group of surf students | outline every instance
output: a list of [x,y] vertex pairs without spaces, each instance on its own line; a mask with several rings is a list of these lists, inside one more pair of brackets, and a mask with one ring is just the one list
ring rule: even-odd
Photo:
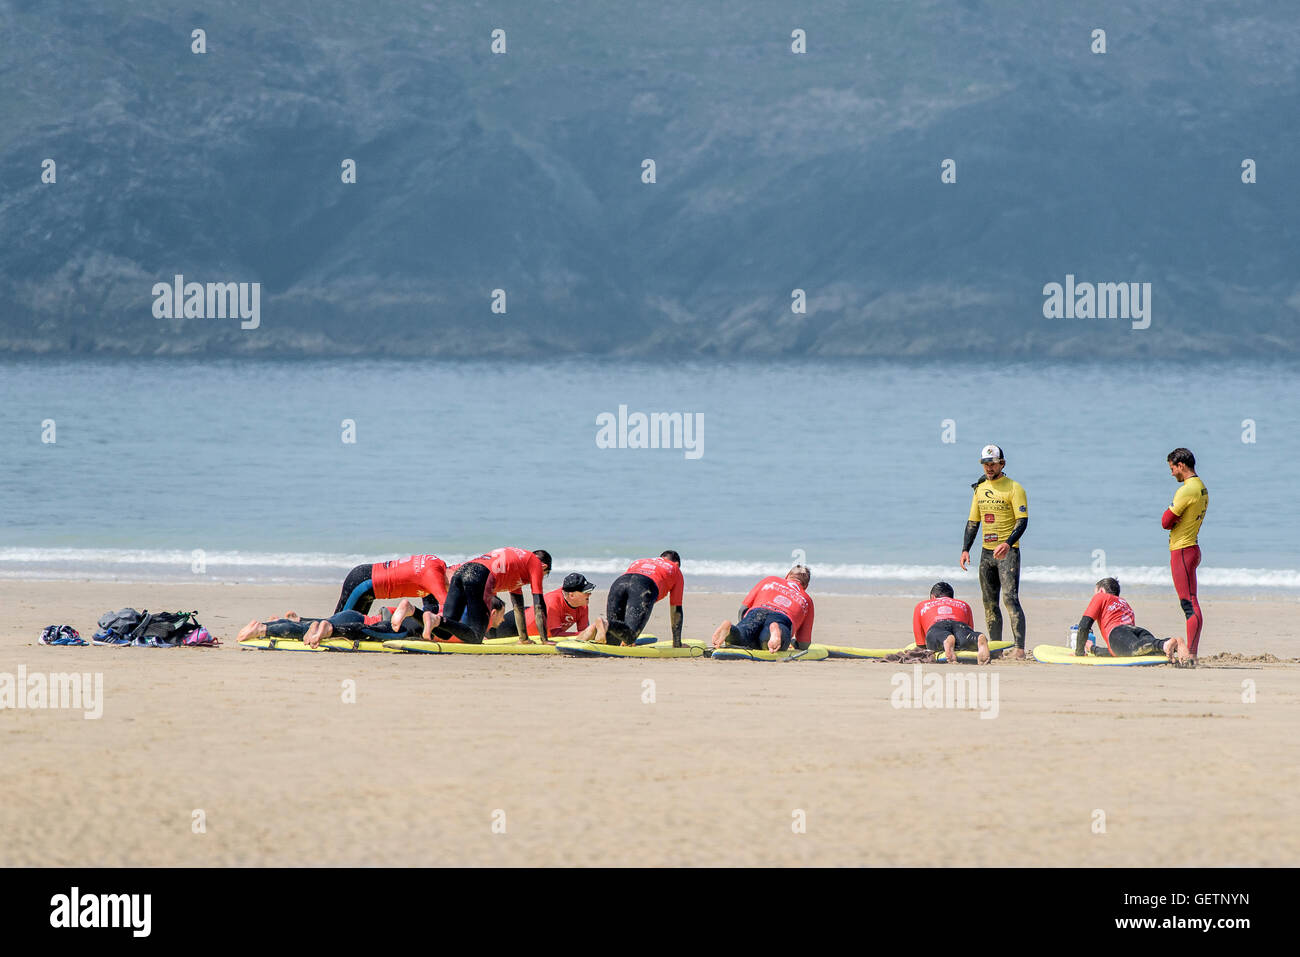
[[[305,620],[293,613],[268,622],[250,621],[238,638],[298,638],[312,647],[329,638],[384,640],[397,636],[428,641],[480,643],[486,638],[515,637],[522,642],[568,637],[590,642],[635,645],[659,600],[668,599],[673,647],[682,647],[684,581],[679,553],[671,549],[631,563],[609,588],[605,615],[591,622],[588,605],[596,585],[579,572],[567,575],[560,588],[545,593],[542,582],[553,566],[550,552],[508,546],[452,566],[431,553],[355,567],[346,575],[333,616]],[[972,485],[973,495],[959,566],[965,570],[976,535],[983,529],[983,547],[978,565],[987,632],[975,632],[972,606],[956,597],[951,583],[939,581],[913,611],[913,636],[916,647],[957,661],[957,652],[974,651],[980,664],[992,659],[991,642],[1002,642],[1001,598],[1005,601],[1014,639],[1010,657],[1025,657],[1025,617],[1019,601],[1020,541],[1028,526],[1028,501],[1023,486],[1004,475],[1005,457],[1000,446],[988,445],[980,453],[984,475]],[[1136,624],[1136,616],[1114,577],[1100,579],[1079,623],[1075,653],[1120,657],[1164,655],[1177,664],[1194,665],[1202,620],[1196,595],[1197,535],[1208,504],[1208,492],[1194,470],[1195,458],[1181,447],[1168,455],[1169,470],[1181,485],[1161,523],[1170,533],[1171,568],[1187,623],[1187,638],[1159,639]],[[744,597],[734,623],[724,619],[712,633],[712,647],[734,646],[776,652],[810,647],[815,614],[808,567],[798,563],[784,576],[765,576]],[[400,598],[399,604],[371,613],[373,602]],[[523,586],[530,588],[532,608],[524,608]],[[500,594],[508,594],[512,607],[508,610]]]

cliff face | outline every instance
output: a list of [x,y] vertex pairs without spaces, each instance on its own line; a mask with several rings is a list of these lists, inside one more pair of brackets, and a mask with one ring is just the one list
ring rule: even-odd
[[[657,3],[638,13],[598,0],[450,5],[316,0],[291,15],[226,0],[177,14],[168,3],[140,0],[125,14],[86,14],[78,3],[14,3],[0,9],[6,47],[0,115],[0,349],[11,352],[514,355],[584,352],[636,355],[910,355],[952,351],[1001,357],[1296,354],[1298,194],[1288,166],[1300,143],[1296,114],[1300,7],[1267,3],[1186,3],[1162,20],[1127,2],[1079,15],[982,2],[828,3],[806,15],[774,0]],[[155,319],[152,287],[179,274],[196,282],[261,282],[260,326],[244,331],[236,319]],[[1151,321],[1044,318],[1044,284],[1151,282]],[[793,28],[807,30],[808,53],[790,53]],[[506,30],[507,54],[489,52],[493,28]],[[1090,53],[1092,29],[1106,29],[1107,53]],[[207,54],[191,53],[192,29],[206,30]],[[1258,163],[1257,184],[1240,182],[1244,158]],[[943,159],[956,160],[956,184],[940,183]],[[806,290],[807,314],[791,313],[794,288]],[[357,161],[357,183],[340,182],[343,160]],[[44,159],[57,162],[57,183],[40,182]],[[505,289],[507,313],[491,312],[490,294]],[[641,182],[643,159],[656,161],[657,183]]]

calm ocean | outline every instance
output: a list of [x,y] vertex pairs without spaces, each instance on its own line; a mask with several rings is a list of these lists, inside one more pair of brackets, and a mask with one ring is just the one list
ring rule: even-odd
[[[422,552],[462,558],[504,544],[549,548],[559,571],[582,569],[604,586],[633,557],[679,549],[692,587],[738,588],[760,573],[784,570],[798,549],[814,569],[814,591],[910,593],[941,574],[970,592],[975,576],[955,569],[981,445],[1003,445],[1009,474],[1028,489],[1031,524],[1023,543],[1026,586],[1071,595],[1107,571],[1132,585],[1168,583],[1166,535],[1158,522],[1176,487],[1164,459],[1174,446],[1191,447],[1212,497],[1203,535],[1202,584],[1236,593],[1300,597],[1300,514],[1290,493],[1300,456],[1300,371],[1294,365],[1044,364],[993,367],[958,363],[640,363],[607,359],[559,359],[546,363],[116,360],[0,361],[5,456],[0,461],[0,577],[172,580],[203,576],[218,581],[334,581],[353,563]],[[620,405],[631,430],[637,413],[681,413],[700,425],[691,448],[603,448],[597,443],[599,416],[618,445]]]

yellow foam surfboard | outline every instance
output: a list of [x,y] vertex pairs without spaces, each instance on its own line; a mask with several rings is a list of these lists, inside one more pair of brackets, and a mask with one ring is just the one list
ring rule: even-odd
[[1040,662],[1055,664],[1097,666],[1144,666],[1166,664],[1170,661],[1167,656],[1158,655],[1123,657],[1097,656],[1093,655],[1077,656],[1068,647],[1043,644],[1033,647],[1032,652],[1033,657]]
[[237,642],[243,649],[285,651],[312,652],[328,651],[337,652],[382,652],[392,650],[384,647],[384,642],[376,640],[364,640],[356,641],[339,638],[324,639],[317,647],[312,647],[297,639],[279,638],[257,638]]
[[556,646],[537,643],[521,643],[515,638],[509,643],[478,644],[400,639],[384,641],[384,647],[390,650],[431,654],[510,655],[557,655]]
[[813,644],[805,651],[794,650],[777,652],[771,652],[765,649],[750,649],[726,646],[713,650],[711,657],[715,660],[740,660],[773,661],[791,660],[796,661],[815,661],[827,659],[829,655],[826,646]]
[[702,640],[683,639],[683,648],[674,648],[670,639],[651,643],[628,646],[569,640],[559,642],[557,646],[560,654],[572,657],[613,657],[636,658],[692,658],[706,656],[706,645]]
[[[853,646],[825,645],[829,658],[883,659],[891,655],[901,653],[917,646],[913,644],[898,648],[887,649],[879,648],[861,648]],[[989,643],[991,656],[997,658],[1001,652],[1015,646],[1013,641],[1002,641]],[[958,661],[977,661],[977,651],[958,651]],[[946,661],[945,657],[941,651],[935,660]]]
[[[483,644],[487,645],[516,644],[519,640],[517,636],[510,636],[506,637],[490,637],[484,639]],[[653,644],[658,640],[655,635],[647,634],[642,634],[636,640],[636,645],[642,645]],[[572,640],[572,636],[555,636],[552,640],[558,641],[565,640]],[[536,633],[530,633],[530,638],[537,639]]]
[[[1014,648],[1014,641],[989,641],[990,658],[999,658],[1006,649]],[[978,651],[971,651],[957,651],[958,662],[978,662]],[[940,651],[935,660],[939,662],[946,662],[946,655]]]
[[828,657],[837,658],[882,659],[890,655],[900,653],[913,645],[900,648],[885,649],[881,648],[861,648],[853,646],[823,645],[827,651]]

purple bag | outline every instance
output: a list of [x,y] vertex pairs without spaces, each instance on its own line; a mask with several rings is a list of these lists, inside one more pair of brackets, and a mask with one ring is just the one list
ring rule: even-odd
[[185,635],[181,643],[183,646],[204,647],[215,647],[220,645],[220,641],[211,635],[206,627],[199,627]]

